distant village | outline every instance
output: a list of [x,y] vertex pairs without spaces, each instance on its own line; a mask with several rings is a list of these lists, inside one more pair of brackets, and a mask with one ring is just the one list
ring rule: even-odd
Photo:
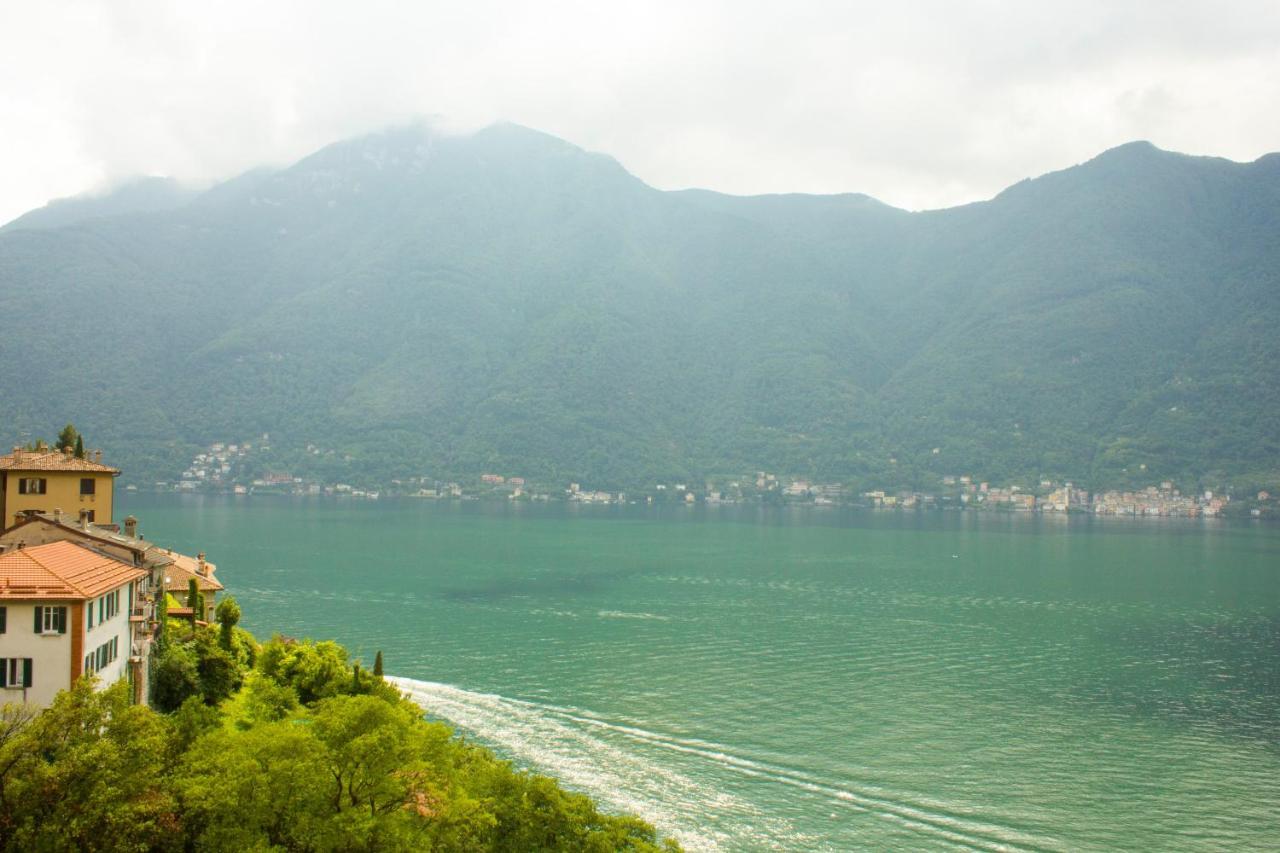
[[[263,452],[270,450],[270,434],[263,434],[258,441],[214,442],[195,456],[175,481],[154,483],[155,490],[165,491],[343,497],[374,501],[386,496],[441,500],[565,501],[580,504],[678,504],[731,505],[754,503],[825,506],[857,506],[885,510],[945,509],[1097,515],[1102,516],[1212,518],[1227,514],[1233,496],[1211,490],[1186,492],[1168,480],[1136,490],[1110,490],[1093,493],[1070,482],[1043,479],[1030,486],[991,483],[970,475],[943,475],[933,490],[855,489],[840,483],[821,483],[759,471],[753,476],[697,484],[680,482],[658,483],[632,491],[603,491],[581,483],[537,484],[521,476],[487,471],[467,480],[440,480],[425,475],[394,478],[374,489],[338,481],[326,482],[261,465]],[[1260,518],[1275,515],[1280,508],[1267,490],[1238,497],[1233,513]],[[334,457],[336,452],[308,444],[304,450],[308,457]]]

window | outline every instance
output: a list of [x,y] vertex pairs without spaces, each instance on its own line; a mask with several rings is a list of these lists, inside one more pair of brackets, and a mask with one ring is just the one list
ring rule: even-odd
[[[117,589],[100,597],[97,601],[98,613],[98,622],[101,623],[113,618],[119,611],[120,605],[120,590]],[[93,609],[91,604],[89,610]]]
[[29,688],[32,683],[32,658],[0,658],[0,688]]
[[45,494],[47,481],[43,478],[19,478],[19,494]]
[[7,608],[3,607],[0,607],[0,634],[6,633],[7,628]]
[[80,495],[84,496],[88,495],[90,496],[95,494],[96,486],[96,480],[93,478],[80,478]]
[[34,630],[35,634],[66,634],[66,617],[67,609],[64,605],[59,607],[41,606],[35,606]]
[[89,675],[94,674],[113,662],[118,658],[118,637],[114,637],[108,641],[100,645],[84,658],[83,675]]

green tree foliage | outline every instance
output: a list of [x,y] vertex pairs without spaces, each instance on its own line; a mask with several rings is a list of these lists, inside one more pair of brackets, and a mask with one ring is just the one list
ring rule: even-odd
[[162,651],[152,653],[150,702],[161,712],[173,712],[190,698],[200,696],[201,684],[197,658],[193,650],[184,644],[170,644]]
[[301,702],[309,705],[317,700],[338,695],[344,692],[350,683],[346,651],[339,645],[331,641],[303,643],[275,636],[263,646],[259,659],[259,670],[280,684],[294,688]]
[[[59,432],[56,444],[56,449],[63,450],[74,450],[80,440],[80,436],[73,424],[69,423]],[[78,446],[83,447],[82,443]]]
[[77,434],[74,447],[74,454],[76,458],[82,459],[86,459],[86,454],[83,440],[83,436]]
[[168,615],[168,595],[162,585],[156,593],[155,611],[157,623],[156,630],[153,637],[152,650],[153,655],[162,654],[168,647],[169,636]]
[[383,667],[383,653],[379,649],[376,653],[373,671],[374,676],[378,678],[382,678],[384,674]]
[[199,678],[200,692],[207,704],[216,705],[227,698],[240,687],[243,681],[243,674],[237,659],[232,653],[222,648],[211,629],[207,627],[195,630],[192,644],[196,653],[196,668]]
[[234,630],[241,617],[241,611],[234,597],[228,595],[218,604],[215,612],[216,618],[220,626],[220,644],[226,651],[232,651],[234,643]]
[[33,719],[23,721],[21,708],[8,704],[0,714],[0,843],[8,851],[49,850],[132,850],[179,849],[178,839],[171,838],[177,825],[175,795],[159,781],[164,778],[171,733],[169,722],[146,708],[131,705],[128,684],[121,682],[102,692],[95,692],[93,678],[82,679],[59,695],[51,707]]
[[[446,726],[426,721],[421,710],[392,690],[373,690],[337,645],[272,639],[259,659],[260,669],[246,674],[242,688],[215,706],[193,692],[164,715],[131,704],[124,682],[98,693],[91,678],[60,694],[51,709],[39,715],[12,704],[0,711],[0,851],[84,850],[501,851],[650,851],[678,849],[672,841],[660,842],[652,826],[635,818],[605,815],[585,796],[564,791],[552,779],[516,770],[486,750],[457,740]],[[188,653],[187,675],[200,671],[194,647],[232,659],[208,628],[176,636],[161,666]],[[294,682],[311,685],[312,701],[301,703]],[[328,664],[340,656],[342,670],[334,677]]]

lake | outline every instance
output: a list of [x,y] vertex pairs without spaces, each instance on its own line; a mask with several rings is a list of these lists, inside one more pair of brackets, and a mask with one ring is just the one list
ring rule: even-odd
[[118,512],[138,515],[144,536],[191,553],[204,549],[241,605],[250,631],[337,639],[371,666],[375,651],[428,712],[517,762],[591,794],[611,809],[637,812],[695,849],[961,848],[1046,850],[1275,848],[1280,842],[1280,526],[1212,521],[1143,522],[995,514],[727,508],[629,508],[129,495]]

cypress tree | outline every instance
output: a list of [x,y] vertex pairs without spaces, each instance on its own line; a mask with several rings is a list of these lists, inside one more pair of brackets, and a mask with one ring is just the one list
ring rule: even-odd
[[361,681],[360,677],[361,673],[360,663],[355,663],[353,669],[353,677],[351,689],[351,693],[357,695],[361,693]]
[[383,677],[383,658],[382,651],[378,649],[375,658],[373,673],[376,677],[381,678]]
[[189,580],[186,606],[192,610],[191,621],[194,629],[197,614],[200,610],[200,602],[201,596],[198,589],[198,585],[196,580],[193,578]]
[[85,450],[82,435],[77,435],[74,448],[74,454],[76,458],[83,459],[85,458]]
[[220,646],[228,652],[232,651],[233,643],[233,630],[241,616],[241,610],[233,597],[227,596],[217,605],[216,616],[220,624]]
[[168,636],[167,631],[167,593],[162,583],[157,593],[158,597],[155,610],[157,625],[153,649],[156,654],[162,653],[167,647]]

